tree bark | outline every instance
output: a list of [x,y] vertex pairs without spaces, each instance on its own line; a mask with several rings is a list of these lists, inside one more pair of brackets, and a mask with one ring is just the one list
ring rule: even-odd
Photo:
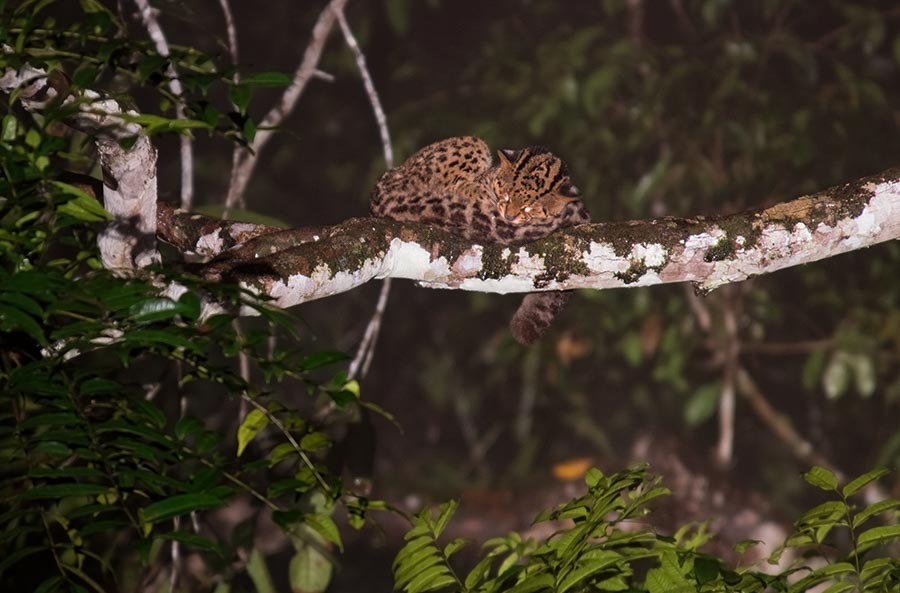
[[730,215],[595,223],[566,228],[538,241],[517,247],[475,244],[432,227],[375,218],[355,218],[330,227],[283,230],[257,225],[219,221],[161,206],[159,210],[159,236],[195,258],[213,258],[201,269],[212,279],[237,283],[272,298],[277,306],[286,307],[350,290],[371,280],[390,277],[416,280],[420,286],[501,293],[630,287],[676,282],[692,282],[703,293],[728,283],[833,256],[900,237],[900,167],[773,206]]

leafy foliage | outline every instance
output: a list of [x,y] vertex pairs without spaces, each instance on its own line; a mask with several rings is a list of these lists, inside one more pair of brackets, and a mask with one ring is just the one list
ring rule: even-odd
[[[378,502],[344,496],[340,481],[325,462],[333,438],[325,430],[359,412],[359,384],[327,369],[347,359],[343,354],[297,350],[293,319],[233,287],[213,285],[167,267],[148,271],[142,278],[122,279],[103,269],[96,252],[96,233],[110,215],[65,170],[90,171],[94,165],[89,142],[68,130],[59,132],[71,111],[56,104],[34,118],[17,109],[12,95],[2,117],[0,196],[0,472],[0,579],[7,590],[71,591],[133,589],[139,565],[157,562],[166,542],[200,554],[227,574],[242,549],[253,547],[253,536],[217,533],[198,517],[243,497],[275,511],[276,521],[297,544],[299,561],[315,562],[327,585],[330,563],[322,551],[342,544],[332,516],[336,502],[343,501],[361,527],[367,510],[380,508]],[[256,74],[237,85],[206,56],[191,48],[175,48],[170,59],[162,59],[149,44],[122,39],[124,25],[100,3],[84,2],[78,19],[65,24],[45,14],[52,2],[25,2],[4,9],[0,41],[16,48],[0,55],[0,69],[27,63],[68,74],[72,90],[97,89],[111,83],[156,89],[164,113],[174,100],[164,86],[170,64],[176,64],[188,89],[198,94],[188,102],[193,119],[181,120],[151,113],[133,117],[149,133],[182,132],[197,128],[245,142],[254,129],[245,115],[254,88],[286,84],[284,75]],[[236,328],[235,314],[201,317],[201,298],[256,308],[266,323]],[[217,85],[230,87],[237,112],[219,113],[205,97]],[[209,422],[210,409],[223,409],[237,415],[242,406],[250,410],[237,430],[237,456],[232,425]],[[294,382],[303,396],[294,407],[271,398],[273,388]],[[176,282],[186,289],[178,299],[160,297],[157,286]],[[265,561],[258,558],[249,568],[256,577],[265,572]],[[288,345],[273,349],[267,340],[276,335]],[[258,378],[240,372],[241,358]],[[313,416],[326,405],[332,412]]]
[[[552,522],[557,531],[541,542],[514,533],[485,542],[483,558],[461,579],[448,561],[465,543],[456,539],[442,547],[437,542],[457,508],[453,502],[442,505],[436,520],[427,509],[413,518],[413,526],[394,562],[395,588],[410,593],[437,590],[473,592],[603,591],[690,592],[704,591],[753,593],[772,590],[802,593],[825,583],[830,591],[894,591],[900,584],[900,561],[895,551],[900,545],[900,530],[895,522],[900,518],[900,500],[891,498],[857,509],[849,501],[867,485],[888,473],[878,469],[856,478],[838,490],[836,477],[828,470],[817,466],[804,475],[808,482],[833,494],[837,499],[822,504],[804,514],[797,522],[797,531],[771,559],[773,563],[785,553],[817,545],[817,555],[828,561],[816,569],[811,556],[781,573],[771,574],[752,567],[729,568],[723,561],[700,551],[712,537],[703,527],[685,526],[672,537],[659,535],[645,523],[651,501],[669,492],[641,466],[607,476],[595,468],[586,474],[587,494],[539,515],[534,523]],[[850,531],[850,551],[822,548],[828,534],[839,527]],[[887,524],[859,531],[860,526],[877,514],[889,519]]]

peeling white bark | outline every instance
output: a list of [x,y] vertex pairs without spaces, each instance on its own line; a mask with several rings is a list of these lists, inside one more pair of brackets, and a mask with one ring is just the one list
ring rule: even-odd
[[[125,274],[160,260],[155,244],[157,187],[156,164],[156,152],[140,125],[129,119],[139,114],[133,111],[123,109],[116,101],[102,98],[97,92],[87,91],[78,96],[70,94],[63,98],[63,104],[78,107],[68,124],[94,137],[105,178],[103,199],[105,208],[116,219],[99,235],[98,244],[105,268]],[[17,99],[27,111],[40,112],[51,102],[60,98],[60,94],[44,70],[25,65],[17,70],[10,67],[0,73],[0,89],[7,94],[19,90]],[[123,148],[123,143],[133,142],[130,148]],[[2,51],[12,51],[7,46]]]
[[[683,228],[696,227],[696,232],[686,232],[673,240],[673,234],[660,232],[660,242],[637,240],[624,249],[620,232],[613,241],[608,225],[595,224],[561,230],[547,239],[551,248],[564,251],[567,262],[562,273],[547,264],[548,243],[540,242],[515,248],[473,245],[448,257],[433,239],[427,244],[394,236],[385,246],[352,270],[332,270],[326,260],[316,264],[312,273],[292,272],[281,278],[241,279],[246,286],[275,298],[275,305],[285,307],[350,290],[374,278],[402,278],[416,281],[420,286],[497,293],[531,292],[539,290],[598,289],[643,286],[675,282],[691,282],[703,291],[781,269],[811,262],[900,237],[900,172],[893,170],[893,177],[861,184],[857,193],[833,199],[828,193],[800,199],[757,212],[708,221],[679,221]],[[342,236],[334,232],[318,243],[300,246],[304,263],[316,258],[316,249]],[[659,225],[677,225],[671,220],[620,223],[618,229],[641,226],[645,232]],[[727,227],[740,217],[750,232],[729,234]],[[502,273],[498,273],[485,262],[488,248],[501,262]],[[845,205],[857,214],[834,215],[838,210],[821,210]],[[811,227],[815,211],[830,215]],[[367,237],[359,236],[356,240],[367,242]]]

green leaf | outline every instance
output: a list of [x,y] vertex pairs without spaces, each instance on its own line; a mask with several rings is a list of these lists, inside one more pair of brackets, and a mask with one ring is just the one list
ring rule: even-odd
[[203,424],[196,418],[192,416],[183,416],[176,422],[175,429],[175,435],[178,440],[183,440],[188,437],[196,435],[203,430]]
[[17,132],[17,121],[15,117],[11,115],[5,115],[2,120],[2,131],[0,131],[0,139],[4,142],[10,142],[15,139]]
[[688,401],[684,409],[684,421],[690,426],[696,426],[704,422],[711,417],[717,408],[721,392],[721,385],[717,383],[711,383],[701,387],[695,391]]
[[109,221],[113,219],[112,215],[107,211],[103,207],[97,199],[76,186],[59,181],[53,181],[49,182],[62,194],[74,197],[58,207],[58,211],[65,213],[79,220],[87,222],[94,222]]
[[270,572],[263,556],[255,546],[254,546],[249,554],[246,567],[247,574],[251,577],[254,587],[255,593],[277,593],[277,590],[271,577]]
[[805,592],[817,585],[826,581],[831,580],[836,576],[843,574],[852,574],[856,572],[855,566],[847,562],[838,562],[813,571],[793,584],[788,589],[788,593],[798,593]]
[[410,555],[405,562],[400,564],[395,572],[395,589],[404,588],[418,575],[422,572],[431,568],[437,566],[446,570],[443,559],[441,558],[437,549],[432,546],[427,546]]
[[524,579],[513,587],[507,590],[505,593],[531,593],[548,589],[553,590],[554,582],[552,575],[542,573],[534,576],[526,575]]
[[238,428],[237,441],[238,441],[237,454],[239,457],[243,452],[247,446],[258,434],[262,430],[269,424],[269,418],[262,410],[254,409],[249,412]]
[[888,498],[872,504],[868,506],[857,514],[854,518],[854,527],[857,527],[873,516],[895,509],[900,508],[900,499]]
[[249,86],[240,84],[229,87],[229,100],[231,101],[241,114],[245,114],[252,95],[252,90]]
[[879,557],[867,561],[863,566],[860,572],[860,581],[867,582],[876,577],[878,574],[895,567],[897,562],[895,558]]
[[300,442],[300,447],[305,451],[316,451],[324,449],[330,446],[331,443],[328,437],[324,432],[315,432],[309,433],[303,436]]
[[837,479],[834,473],[829,469],[819,466],[815,466],[802,476],[810,484],[826,491],[836,491],[837,487]]
[[349,356],[341,352],[331,351],[315,352],[307,356],[302,359],[299,364],[299,370],[303,371],[307,371],[315,369],[339,362],[348,360]]
[[92,377],[81,383],[79,391],[84,396],[92,396],[117,394],[122,391],[122,387],[118,382],[108,379],[100,377]]
[[857,541],[859,549],[868,548],[872,546],[891,542],[893,540],[900,539],[900,525],[888,525],[871,528],[865,531],[860,534]]
[[269,467],[272,467],[277,464],[293,455],[296,451],[292,443],[281,443],[273,448],[269,454]]
[[652,569],[647,572],[645,584],[649,593],[696,593],[696,584],[687,580],[679,566],[677,557],[674,551],[668,551],[660,557],[660,566]]
[[223,551],[218,543],[210,539],[195,533],[186,531],[173,531],[155,536],[160,539],[176,541],[183,543],[188,546],[196,549],[215,553],[220,557],[224,557]]
[[200,351],[203,346],[199,343],[191,340],[170,330],[162,330],[140,329],[127,332],[123,337],[126,342],[137,343],[143,345],[159,344],[177,348],[183,348],[190,351]]
[[700,585],[704,585],[715,580],[719,575],[722,568],[721,562],[717,559],[704,556],[698,556],[694,562],[694,573],[697,580]]
[[560,593],[564,593],[573,587],[602,571],[615,566],[623,558],[619,553],[611,551],[602,551],[596,558],[584,563],[565,576],[556,589]]
[[208,492],[177,495],[161,501],[153,503],[139,510],[144,521],[154,523],[175,517],[184,515],[194,511],[209,509],[221,506],[226,502],[226,498],[220,495]]
[[421,572],[404,588],[409,593],[420,593],[437,589],[456,583],[456,579],[451,574],[448,568],[444,565],[436,565]]
[[171,319],[188,310],[188,307],[171,299],[162,297],[154,297],[142,301],[132,306],[129,312],[134,321],[144,323]]
[[850,381],[850,357],[848,353],[838,349],[831,357],[826,367],[822,376],[822,384],[827,398],[833,400],[838,398],[846,392]]
[[318,513],[313,515],[308,515],[304,517],[304,523],[314,530],[327,540],[333,543],[343,552],[343,546],[339,531],[334,521],[331,516],[325,513]]
[[446,545],[443,550],[443,554],[445,558],[449,559],[450,557],[469,543],[467,539],[461,538],[457,538],[451,542]]
[[18,331],[22,331],[26,333],[44,347],[48,343],[41,327],[31,316],[16,307],[8,306],[0,303],[0,330],[7,332]]
[[870,483],[877,480],[890,472],[885,468],[879,468],[868,472],[856,478],[847,484],[842,490],[842,492],[845,497],[849,497],[865,487]]
[[832,585],[823,591],[822,593],[845,593],[851,591],[856,591],[858,587],[858,583],[847,581],[839,582]]
[[5,292],[0,294],[0,301],[9,304],[18,308],[32,316],[40,318],[43,314],[43,309],[37,301],[25,294],[18,292]]
[[182,119],[168,118],[147,113],[138,115],[130,115],[126,118],[145,127],[148,134],[171,131],[179,132],[197,128],[206,129],[211,128],[205,121],[189,119]]
[[[482,581],[489,571],[494,560],[493,556],[489,555],[478,562],[466,577],[464,585],[466,590],[473,590]],[[552,585],[552,577],[550,577],[551,583]]]
[[23,429],[29,429],[42,426],[57,426],[74,425],[79,424],[80,420],[74,413],[66,412],[57,412],[55,413],[47,413],[29,417],[20,424]]
[[745,539],[747,540],[742,540],[736,543],[734,547],[735,552],[740,555],[744,554],[749,549],[764,543],[763,541],[759,540],[755,540]]
[[441,505],[439,517],[435,523],[433,530],[434,536],[435,539],[439,538],[457,509],[459,505],[458,501],[452,500]]
[[396,571],[401,564],[404,564],[409,556],[427,546],[431,546],[434,550],[434,540],[428,535],[423,535],[408,541],[399,551],[392,564],[392,570]]
[[809,510],[801,516],[797,523],[801,525],[812,526],[817,526],[823,523],[831,524],[845,516],[849,511],[847,504],[840,500],[831,500],[820,504]]
[[56,499],[66,497],[90,497],[98,495],[107,491],[109,487],[96,484],[86,484],[73,483],[69,484],[57,484],[38,486],[32,488],[20,496],[25,500],[50,499]]
[[332,579],[333,569],[332,563],[316,547],[303,543],[298,544],[299,538],[293,538],[295,542],[296,552],[290,561],[288,571],[289,579],[292,591],[299,593],[320,593],[326,590]]
[[58,459],[62,459],[70,456],[74,453],[66,444],[55,441],[41,441],[36,445],[34,451],[44,453],[51,457]]
[[98,469],[91,467],[35,467],[28,470],[28,475],[33,478],[38,478],[61,479],[65,478],[87,480],[105,479],[106,475]]

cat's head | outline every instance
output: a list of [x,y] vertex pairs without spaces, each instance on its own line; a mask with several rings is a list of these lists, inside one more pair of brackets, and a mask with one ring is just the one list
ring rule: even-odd
[[550,219],[559,215],[568,204],[580,198],[580,191],[570,180],[565,163],[544,147],[530,147],[519,151],[507,150],[497,151],[500,161],[493,182],[493,189],[498,200],[498,208],[501,215],[509,224],[523,224],[533,219]]

